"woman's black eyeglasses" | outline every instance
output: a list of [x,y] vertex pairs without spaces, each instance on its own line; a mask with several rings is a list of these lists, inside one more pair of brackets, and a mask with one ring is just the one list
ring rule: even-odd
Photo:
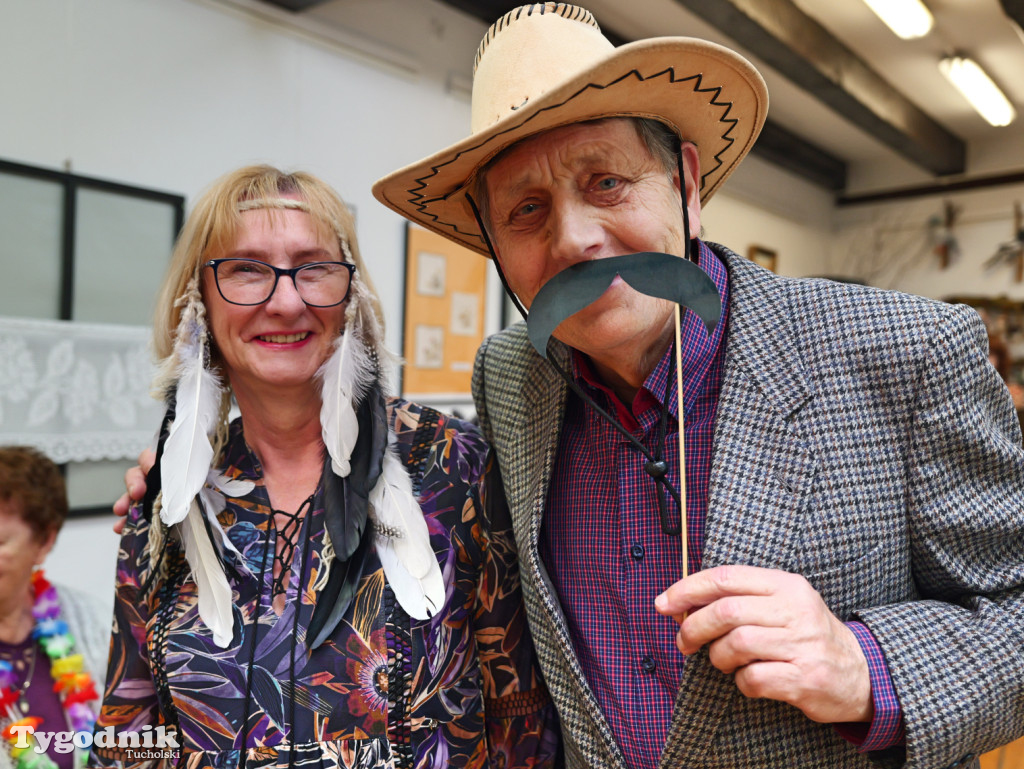
[[308,306],[321,308],[339,305],[347,299],[356,265],[343,262],[314,262],[287,269],[277,267],[258,260],[246,258],[222,258],[208,261],[203,265],[213,269],[217,289],[224,300],[233,304],[247,306],[257,305],[267,302],[272,297],[281,276],[291,277],[298,294]]

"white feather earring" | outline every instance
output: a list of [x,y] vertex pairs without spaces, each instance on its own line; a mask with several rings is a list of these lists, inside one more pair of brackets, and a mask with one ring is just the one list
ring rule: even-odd
[[[425,620],[441,609],[445,598],[445,584],[436,556],[431,546],[427,524],[413,491],[407,469],[390,447],[384,454],[381,474],[370,494],[369,514],[374,522],[374,544],[396,598],[411,618]],[[351,470],[351,456],[358,437],[357,407],[376,380],[385,394],[389,391],[390,372],[397,360],[383,344],[383,334],[368,289],[356,275],[353,280],[344,333],[336,344],[335,352],[321,370],[323,403],[321,411],[322,434],[336,474],[344,478]],[[330,542],[326,542],[323,554],[323,567],[317,581],[318,586],[326,585],[335,554]],[[343,258],[352,262],[352,256],[346,240],[341,237]],[[395,436],[389,431],[389,443]]]
[[175,418],[170,428],[161,461],[161,471],[163,498],[161,518],[168,527],[183,520],[193,500],[205,482],[214,457],[210,438],[216,428],[222,394],[219,378],[205,366],[208,355],[205,313],[198,287],[198,279],[193,277],[182,299],[184,304],[178,326],[173,355],[177,368],[177,378],[175,390]]
[[[389,428],[389,447],[384,456],[382,472],[370,495],[370,516],[374,523],[375,545],[387,578],[399,603],[413,619],[424,620],[438,612],[443,606],[446,590],[442,574],[430,541],[428,526],[414,493],[407,469],[393,450],[394,434]],[[372,348],[383,388],[388,392],[391,372],[398,360],[383,346],[381,329],[376,315],[367,298],[360,306],[366,337],[377,342]]]
[[[357,408],[359,401],[365,396],[375,377],[376,372],[372,354],[368,351],[363,332],[361,312],[362,303],[358,283],[354,280],[351,288],[343,332],[335,342],[333,353],[317,372],[321,387],[321,433],[324,444],[330,458],[333,472],[340,478],[347,478],[351,471],[351,457],[359,435]],[[313,589],[320,591],[326,586],[336,554],[335,543],[331,540],[329,531],[325,531],[321,565]],[[346,260],[351,261],[351,253],[344,237],[339,235],[343,254]]]
[[177,381],[175,391],[175,418],[169,430],[160,465],[162,493],[161,520],[168,526],[176,525],[199,595],[199,615],[212,632],[216,644],[224,649],[230,641],[233,633],[232,592],[208,530],[201,504],[197,498],[205,483],[214,459],[211,438],[217,428],[223,391],[217,376],[207,368],[208,355],[205,311],[198,285],[198,276],[193,276],[180,302],[183,306],[172,357],[177,367]]
[[359,432],[356,408],[373,382],[375,373],[373,362],[368,353],[357,321],[358,302],[352,301],[346,311],[346,323],[344,331],[335,343],[334,352],[317,373],[321,383],[321,424],[323,441],[331,459],[334,472],[340,477],[347,477],[351,470],[350,460]]
[[209,532],[199,500],[194,499],[187,515],[176,527],[198,591],[198,609],[200,618],[210,628],[214,642],[221,648],[226,648],[233,638],[233,595]]
[[233,479],[221,474],[217,469],[211,469],[208,474],[206,484],[200,492],[199,497],[218,555],[223,558],[226,551],[234,553],[238,560],[239,568],[248,571],[242,554],[229,539],[217,517],[227,506],[225,495],[240,499],[251,493],[255,486],[253,481]]

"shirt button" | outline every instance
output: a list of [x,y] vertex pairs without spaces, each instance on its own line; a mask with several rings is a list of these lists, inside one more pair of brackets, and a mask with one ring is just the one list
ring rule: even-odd
[[648,673],[654,673],[657,666],[655,660],[649,655],[642,657],[641,664],[644,670]]
[[636,560],[639,561],[643,559],[645,555],[645,549],[640,543],[636,543],[631,546],[630,551],[631,556]]

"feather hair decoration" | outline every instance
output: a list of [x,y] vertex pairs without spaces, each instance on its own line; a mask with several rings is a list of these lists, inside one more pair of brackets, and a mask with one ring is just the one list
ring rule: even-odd
[[160,518],[168,526],[175,525],[199,594],[199,616],[212,632],[216,644],[224,649],[233,635],[232,593],[199,496],[215,459],[211,436],[215,434],[220,416],[223,389],[217,376],[207,368],[208,355],[205,310],[199,290],[198,276],[193,276],[179,302],[183,305],[173,352],[171,358],[176,366],[177,379],[169,402],[173,402],[175,411],[159,461],[162,498]]
[[[314,587],[317,592],[316,606],[307,631],[307,643],[314,649],[328,638],[348,611],[355,595],[374,541],[368,525],[371,491],[379,482],[389,434],[384,398],[396,360],[383,343],[383,332],[375,309],[373,293],[356,272],[353,278],[344,329],[332,355],[318,373],[321,383],[321,427],[323,440],[330,459],[325,465],[322,479],[326,530],[321,565]],[[352,250],[342,229],[335,225],[345,261],[354,262]]]
[[438,561],[430,542],[428,526],[414,494],[406,468],[393,451],[388,450],[384,457],[383,472],[370,495],[371,510],[376,532],[376,548],[388,580],[399,603],[412,618],[425,621],[441,609],[445,600],[446,589]]
[[352,302],[346,312],[346,323],[345,330],[336,342],[334,352],[318,371],[318,377],[321,382],[321,424],[323,441],[331,458],[334,473],[343,479],[351,473],[351,458],[358,438],[359,428],[356,409],[374,380],[375,368],[365,345],[358,323],[354,322],[358,303]]
[[367,527],[363,531],[355,550],[349,558],[343,561],[335,561],[325,585],[317,595],[317,602],[307,630],[306,641],[309,649],[316,649],[332,635],[339,622],[343,619],[356,595],[369,554],[373,552],[373,539]]
[[381,475],[383,459],[388,439],[386,408],[383,396],[377,383],[373,383],[358,408],[359,435],[352,457],[352,470],[347,478],[338,478],[330,461],[325,461],[322,481],[326,535],[322,566],[315,585],[318,592],[315,609],[307,632],[307,639],[312,638],[311,648],[315,648],[328,638],[346,613],[356,594],[373,541],[367,525],[370,502],[370,490]]
[[175,393],[176,414],[165,442],[160,463],[163,496],[161,518],[167,526],[183,521],[190,509],[192,502],[203,486],[214,458],[210,436],[214,434],[218,422],[222,391],[218,377],[206,367],[207,357],[205,314],[198,288],[198,279],[193,276],[185,295],[185,306],[180,320],[173,354],[178,366],[178,375]]
[[157,497],[161,490],[162,482],[160,466],[170,427],[174,423],[176,409],[175,394],[173,390],[167,395],[167,406],[158,435],[156,447],[154,464],[146,475],[146,491],[142,501],[144,518],[147,522],[152,522],[153,507]]
[[[387,434],[385,409],[383,403],[381,361],[389,362],[393,359],[382,343],[382,332],[372,305],[372,296],[356,273],[353,279],[343,333],[335,343],[334,353],[317,373],[321,384],[321,428],[323,440],[331,460],[324,473],[326,532],[321,568],[314,586],[318,590],[325,589],[330,580],[332,563],[337,559],[344,561],[353,555],[361,541],[367,517],[369,491],[378,477]],[[339,228],[338,233],[344,257],[351,262],[352,255],[346,238]],[[326,593],[327,603],[333,607],[333,595]],[[372,428],[372,434],[367,444],[365,431]],[[338,582],[332,582],[334,590],[338,589]]]
[[244,497],[254,489],[255,485],[252,481],[232,479],[222,474],[215,469],[211,469],[208,474],[206,483],[199,493],[199,499],[206,518],[208,528],[219,558],[223,564],[225,557],[225,551],[234,553],[237,557],[240,570],[248,571],[244,558],[228,537],[217,517],[226,507],[226,496],[237,498]]
[[391,352],[384,343],[384,333],[376,307],[376,298],[356,271],[353,277],[349,310],[363,340],[365,348],[372,360],[375,378],[386,395],[392,394],[394,381],[400,358]]
[[205,512],[199,498],[194,498],[188,513],[177,528],[185,554],[198,590],[198,606],[199,616],[212,632],[214,642],[221,648],[226,648],[233,637],[233,595],[225,574],[222,562],[214,546]]

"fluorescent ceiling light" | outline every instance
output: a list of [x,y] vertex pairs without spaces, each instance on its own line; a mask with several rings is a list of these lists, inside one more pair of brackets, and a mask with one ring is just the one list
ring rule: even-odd
[[933,17],[921,0],[863,0],[866,4],[895,34],[904,39],[910,39],[924,36],[929,32],[933,24]]
[[984,119],[993,126],[1006,126],[1016,118],[1016,112],[1011,103],[980,66],[970,58],[954,56],[942,59],[939,64],[940,70],[963,95]]

